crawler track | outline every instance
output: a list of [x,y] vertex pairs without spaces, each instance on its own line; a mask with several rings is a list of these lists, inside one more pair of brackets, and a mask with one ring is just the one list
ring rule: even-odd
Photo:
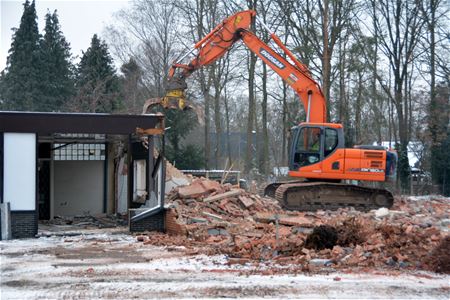
[[366,211],[383,207],[390,208],[393,204],[393,195],[388,191],[383,189],[364,187],[353,185],[339,183],[317,182],[290,182],[288,183],[281,183],[277,186],[272,186],[270,191],[276,188],[274,198],[278,200],[282,207],[290,210],[307,211],[315,211],[319,209],[330,210],[334,210],[345,207],[353,207],[357,210]]

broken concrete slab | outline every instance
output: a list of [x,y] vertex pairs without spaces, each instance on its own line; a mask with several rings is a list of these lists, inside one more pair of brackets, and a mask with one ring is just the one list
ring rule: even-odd
[[208,220],[204,218],[196,217],[189,217],[189,222],[190,224],[195,223],[208,223]]
[[172,177],[171,179],[167,180],[166,179],[165,188],[165,193],[166,195],[170,193],[174,188],[181,186],[185,186],[189,184],[189,180],[182,178]]
[[380,218],[381,218],[385,217],[389,215],[389,209],[384,207],[380,208],[375,211],[375,217]]
[[222,228],[209,228],[207,231],[209,235],[218,236],[216,235],[221,235],[228,236],[229,234],[227,230]]

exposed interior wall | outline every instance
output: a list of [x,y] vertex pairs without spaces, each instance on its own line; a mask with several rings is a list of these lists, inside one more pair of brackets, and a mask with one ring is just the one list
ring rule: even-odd
[[54,191],[53,196],[54,215],[68,216],[90,214],[98,214],[103,212],[103,203],[104,165],[104,161],[53,161],[53,174]]
[[117,169],[117,201],[118,203],[117,208],[117,212],[123,214],[123,213],[127,213],[128,209],[128,167],[125,161],[126,157],[122,157],[119,161]]
[[117,211],[115,198],[116,200],[115,187],[115,163],[114,165],[115,159],[115,155],[114,144],[108,144],[107,147],[107,183],[107,208],[106,212],[109,214],[113,214]]

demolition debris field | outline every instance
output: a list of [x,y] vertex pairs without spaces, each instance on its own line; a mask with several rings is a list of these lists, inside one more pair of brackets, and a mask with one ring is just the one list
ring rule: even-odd
[[270,261],[275,264],[272,269],[263,271],[267,274],[279,273],[316,272],[335,270],[348,271],[371,269],[424,270],[450,274],[450,218],[450,203],[448,198],[436,196],[424,197],[398,197],[391,209],[382,208],[367,212],[356,211],[352,208],[342,208],[336,211],[296,212],[283,210],[273,199],[261,197],[233,187],[205,179],[196,179],[190,185],[174,189],[168,196],[169,209],[166,216],[167,234],[153,233],[138,236],[137,239],[147,245],[161,245],[184,246],[187,254],[226,255],[230,264],[256,264]]
[[222,184],[202,178],[193,180],[190,185],[177,187],[170,192],[166,200],[166,233],[150,232],[130,234],[125,226],[112,227],[124,221],[119,218],[103,216],[67,219],[57,219],[49,224],[41,224],[39,239],[1,241],[1,297],[6,299],[49,298],[147,298],[214,297],[353,298],[424,298],[447,299],[450,291],[449,259],[450,239],[450,199],[439,196],[413,197],[396,197],[393,208],[361,212],[348,207],[334,211],[298,212],[282,210],[274,200],[250,193],[228,184]]

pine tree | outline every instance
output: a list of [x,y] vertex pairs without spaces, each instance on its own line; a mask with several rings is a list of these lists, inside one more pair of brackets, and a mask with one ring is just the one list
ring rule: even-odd
[[36,12],[34,0],[30,4],[29,0],[24,3],[24,9],[19,28],[15,30],[13,37],[11,46],[7,60],[7,65],[0,78],[0,96],[2,109],[15,110],[39,110],[39,101],[41,94],[39,87],[39,83],[41,74],[41,65],[39,46],[40,35],[38,29]]
[[134,58],[130,58],[128,62],[123,64],[120,69],[123,75],[120,80],[121,82],[121,91],[124,101],[125,108],[125,112],[130,113],[141,113],[145,99],[146,99],[145,94],[146,94],[141,84],[143,74],[142,70]]
[[95,33],[92,39],[90,47],[84,52],[77,69],[76,87],[78,92],[74,102],[75,106],[74,109],[78,111],[99,112],[112,112],[121,108],[121,102],[119,96],[119,80],[113,65],[113,61],[109,53],[106,43],[100,40]]
[[66,40],[60,28],[57,12],[55,10],[53,14],[47,13],[45,17],[46,24],[44,29],[45,33],[41,41],[41,54],[42,68],[41,85],[42,97],[40,107],[41,111],[50,111],[61,110],[64,104],[73,94],[74,90],[72,73],[73,67],[71,63],[70,45]]

